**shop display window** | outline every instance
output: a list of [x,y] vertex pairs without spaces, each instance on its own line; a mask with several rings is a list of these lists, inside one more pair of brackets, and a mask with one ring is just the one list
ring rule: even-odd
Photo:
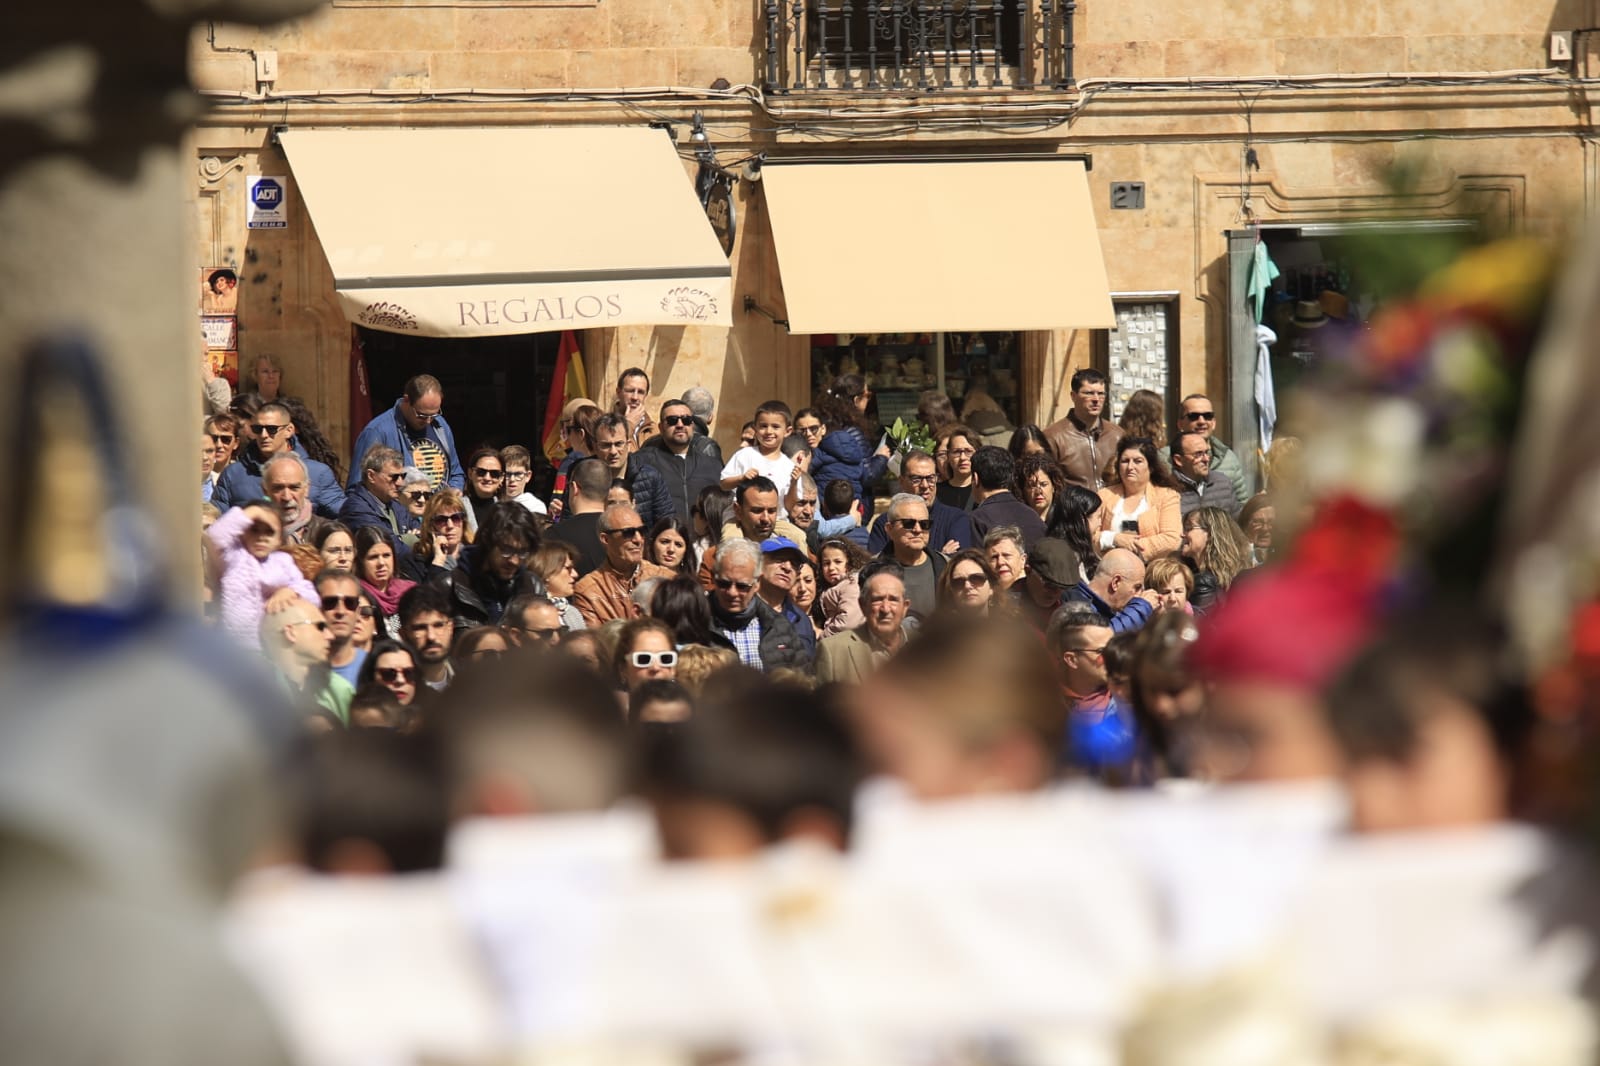
[[970,332],[817,335],[812,338],[811,357],[812,393],[821,393],[839,374],[860,373],[875,393],[876,417],[883,426],[891,426],[897,417],[913,421],[923,391],[944,391],[962,420],[984,435],[1022,424],[1022,333],[1014,331],[974,331]]

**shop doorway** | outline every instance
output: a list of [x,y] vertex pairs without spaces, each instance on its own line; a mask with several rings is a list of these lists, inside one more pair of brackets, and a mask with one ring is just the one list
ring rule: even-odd
[[1229,301],[1229,441],[1252,479],[1258,476],[1260,436],[1255,391],[1259,355],[1255,312],[1249,289],[1259,244],[1278,272],[1264,296],[1262,320],[1276,339],[1266,346],[1278,416],[1273,436],[1295,435],[1292,397],[1301,380],[1315,369],[1343,331],[1357,329],[1394,294],[1409,292],[1433,268],[1450,262],[1478,229],[1474,220],[1444,219],[1275,225],[1228,233],[1231,283]]
[[358,327],[371,389],[374,414],[389,408],[402,393],[406,380],[420,373],[428,373],[440,380],[445,396],[444,415],[450,424],[462,463],[477,448],[522,444],[533,454],[536,474],[532,491],[548,490],[548,478],[540,479],[538,472],[549,467],[542,459],[543,422],[559,346],[560,332],[474,338],[430,338],[376,331]]

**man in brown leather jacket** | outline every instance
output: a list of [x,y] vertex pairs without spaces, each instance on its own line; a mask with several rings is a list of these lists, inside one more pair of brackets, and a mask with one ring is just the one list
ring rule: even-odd
[[1047,427],[1044,432],[1055,457],[1064,470],[1069,482],[1097,491],[1103,486],[1102,473],[1115,455],[1117,446],[1123,434],[1119,426],[1101,417],[1107,399],[1107,382],[1104,374],[1092,367],[1076,371],[1071,380],[1073,407],[1066,417]]

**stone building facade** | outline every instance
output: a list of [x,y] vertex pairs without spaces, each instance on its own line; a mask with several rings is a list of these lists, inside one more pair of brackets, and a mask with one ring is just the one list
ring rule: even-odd
[[[1051,152],[1083,156],[1108,290],[1144,333],[1115,337],[1070,323],[1019,332],[1006,383],[1012,420],[1047,423],[1065,412],[1072,368],[1115,360],[1160,370],[1168,400],[1203,389],[1225,404],[1224,433],[1250,439],[1249,383],[1241,258],[1263,234],[1286,258],[1294,284],[1356,287],[1318,237],[1352,226],[1398,235],[1476,223],[1562,235],[1591,211],[1600,178],[1586,78],[1596,72],[1597,1],[1357,0],[1334,6],[1279,0],[1253,5],[1182,5],[1163,0],[1085,0],[1075,5],[1005,0],[1004,15],[1031,36],[1034,81],[1061,75],[1063,12],[1070,21],[1073,85],[1023,87],[998,46],[978,54],[973,87],[862,91],[863,73],[825,55],[841,0],[336,0],[319,12],[264,31],[217,23],[194,34],[191,69],[214,105],[192,133],[196,263],[238,269],[241,362],[269,350],[285,363],[287,387],[319,407],[334,441],[348,440],[351,331],[310,216],[295,201],[294,174],[273,133],[279,129],[663,125],[674,130],[687,184],[697,172],[690,137],[697,112],[718,162],[740,178],[731,188],[741,223],[732,252],[732,326],[641,325],[583,330],[580,339],[592,390],[607,393],[621,367],[643,365],[658,397],[706,383],[721,397],[718,431],[726,446],[756,403],[773,396],[802,406],[813,391],[812,338],[785,330],[782,272],[763,187],[745,161],[868,152],[890,158],[949,153]],[[245,184],[252,174],[287,175],[291,202],[286,229],[247,230]],[[898,248],[841,245],[838,255],[881,255],[885,277],[917,270],[915,237]],[[1003,210],[1002,194],[949,208],[978,214]],[[972,248],[971,270],[993,275],[1009,268]],[[1280,319],[1317,292],[1285,293]],[[1411,176],[1402,189],[1391,180],[1397,165]],[[977,333],[949,341],[972,349]],[[1069,262],[1082,248],[1053,249]]]

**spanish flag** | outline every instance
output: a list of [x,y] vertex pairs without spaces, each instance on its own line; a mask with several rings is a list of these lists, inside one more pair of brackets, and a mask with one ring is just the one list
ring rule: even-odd
[[560,427],[561,414],[568,403],[575,399],[586,397],[588,390],[581,355],[575,333],[568,329],[562,335],[547,405],[543,437],[543,450],[552,465],[559,466],[566,453]]

